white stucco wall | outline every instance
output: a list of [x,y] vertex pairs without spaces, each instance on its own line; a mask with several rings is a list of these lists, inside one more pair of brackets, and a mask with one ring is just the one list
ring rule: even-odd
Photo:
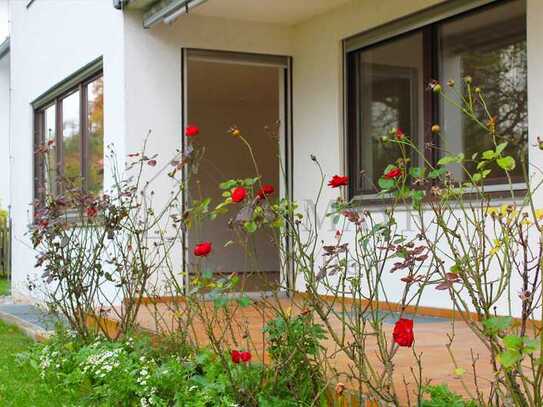
[[10,89],[10,59],[9,53],[0,58],[0,209],[7,209],[9,202],[9,188],[10,170],[9,147],[9,113],[10,109],[9,105]]
[[[294,62],[293,90],[294,100],[294,198],[299,201],[312,200],[316,196],[318,185],[308,157],[313,153],[318,157],[328,176],[346,173],[346,168],[343,138],[343,84],[341,40],[392,20],[409,14],[419,9],[439,3],[441,0],[386,1],[382,2],[366,0],[353,2],[295,27],[292,39]],[[531,166],[543,167],[543,153],[535,146],[537,136],[543,134],[543,104],[539,95],[543,90],[543,84],[539,77],[543,67],[543,55],[539,39],[543,33],[537,17],[543,15],[543,2],[536,0],[528,0],[528,20],[527,35],[528,39],[529,121],[529,157]],[[398,302],[404,285],[397,274],[392,275],[387,272],[385,276],[385,287],[389,301]],[[448,308],[452,305],[447,295],[428,288],[422,298],[421,305]],[[399,229],[409,235],[416,233],[406,210],[398,212]],[[333,242],[336,228],[328,221],[321,230],[322,238],[327,242]],[[339,195],[337,190],[326,189],[319,212],[324,213],[326,206]],[[513,294],[514,311],[518,316],[521,302]],[[532,180],[541,179],[536,169],[531,167]],[[539,188],[535,202],[543,202],[543,192]],[[505,298],[499,310],[507,312]],[[303,282],[301,277],[298,281],[298,289],[303,290]],[[352,234],[345,233],[345,241],[352,239]],[[378,208],[368,208],[375,213],[381,212]],[[513,287],[512,292],[516,293],[520,290]]]
[[[150,30],[143,30],[141,12],[127,11],[123,14],[113,8],[109,0],[79,1],[50,0],[46,2],[37,1],[28,9],[19,1],[11,1],[12,29],[12,66],[16,66],[12,79],[13,99],[11,145],[16,186],[11,200],[14,208],[14,272],[15,292],[23,293],[24,277],[32,271],[34,260],[25,232],[30,216],[30,203],[32,199],[32,122],[30,102],[48,88],[99,55],[104,55],[105,123],[106,143],[113,141],[121,154],[139,149],[148,130],[153,130],[148,150],[159,154],[159,159],[168,159],[181,143],[183,108],[181,90],[181,49],[185,47],[284,55],[293,56],[294,138],[294,198],[302,203],[314,199],[318,186],[317,176],[309,159],[310,153],[318,156],[328,176],[345,173],[343,134],[343,116],[342,39],[437,3],[444,0],[390,0],[379,2],[372,0],[351,1],[339,8],[293,27],[280,24],[267,24],[193,15],[182,17],[172,25],[161,24]],[[543,55],[537,42],[543,32],[537,18],[543,14],[543,3],[538,0],[528,0],[528,38],[530,162],[543,168],[543,154],[533,146],[538,135],[543,134],[543,103],[539,96],[543,90],[543,83],[537,75],[543,70]],[[437,296],[431,288],[423,298],[421,305],[437,307],[451,307],[446,295]],[[387,277],[386,288],[391,300],[397,300],[403,285],[395,274]],[[160,180],[153,186],[159,197],[170,190],[169,181]],[[326,189],[320,213],[324,213],[326,204],[337,197],[338,191]],[[336,229],[326,222],[322,230],[324,240],[332,241]],[[414,232],[406,214],[400,213],[399,220],[407,233]],[[182,252],[178,250],[176,262],[180,263]],[[303,291],[303,282],[299,280],[297,288]],[[162,167],[158,166],[148,171],[160,171]],[[541,189],[537,201],[543,202]]]
[[104,139],[106,145],[113,141],[121,150],[125,132],[124,107],[124,74],[123,13],[114,9],[110,0],[72,0],[68,2],[63,0],[36,1],[27,9],[26,2],[15,0],[9,3],[11,26],[12,101],[10,146],[12,157],[11,199],[13,224],[13,296],[20,299],[27,295],[25,280],[27,275],[34,272],[40,274],[34,268],[35,260],[27,232],[28,225],[31,220],[31,203],[33,199],[33,123],[31,102],[46,90],[98,57],[103,55],[104,71]]
[[[171,189],[171,184],[162,167],[182,145],[182,118],[183,112],[181,88],[181,48],[198,48],[282,55],[291,55],[291,45],[288,27],[282,25],[247,22],[192,15],[187,18],[181,18],[171,26],[162,24],[150,30],[142,30],[142,16],[140,12],[128,11],[125,15],[125,36],[126,84],[127,150],[140,150],[144,138],[148,130],[153,130],[148,145],[148,151],[158,155],[159,163],[154,171],[163,173],[153,181],[153,188],[159,198],[167,195]],[[173,252],[173,262],[181,273],[182,255],[182,247]]]

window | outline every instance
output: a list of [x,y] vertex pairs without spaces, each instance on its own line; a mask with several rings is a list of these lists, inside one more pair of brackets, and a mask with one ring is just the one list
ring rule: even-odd
[[94,195],[101,193],[103,189],[103,157],[104,153],[103,102],[103,81],[101,64],[93,64],[92,69],[88,67],[72,76],[67,82],[57,85],[34,102],[35,114],[35,137],[36,149],[35,170],[36,188],[35,195],[39,200],[45,193],[62,194],[65,188],[75,188]]
[[[396,21],[392,30],[401,34],[394,36],[377,36],[372,32],[367,46],[362,45],[364,35],[347,41],[346,67],[347,71],[347,126],[349,153],[350,196],[375,194],[378,190],[376,185],[386,166],[399,156],[398,146],[382,143],[380,138],[392,128],[400,128],[418,144],[419,151],[424,152],[424,158],[435,164],[441,155],[463,153],[470,158],[474,152],[490,149],[492,141],[457,109],[425,89],[433,78],[445,84],[449,79],[461,84],[467,75],[471,76],[475,85],[481,88],[490,111],[496,115],[498,141],[508,141],[508,153],[512,155],[526,154],[525,149],[519,149],[518,145],[527,141],[527,63],[526,40],[526,6],[524,0],[503,0],[491,5],[453,15],[445,13],[442,18],[432,16],[430,25],[415,24],[411,30],[403,32]],[[497,185],[506,181],[504,173],[496,168],[486,180],[486,185]],[[443,137],[432,137],[431,126],[437,123],[441,125]],[[518,165],[512,174],[513,180],[521,182],[523,169]],[[451,172],[461,181],[464,173],[458,168],[450,167]],[[421,159],[414,155],[413,160]]]

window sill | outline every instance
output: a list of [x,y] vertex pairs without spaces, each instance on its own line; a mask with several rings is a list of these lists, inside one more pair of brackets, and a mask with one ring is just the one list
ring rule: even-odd
[[[527,193],[527,188],[525,183],[518,183],[511,186],[516,197],[511,197],[511,190],[502,185],[490,185],[484,188],[487,197],[492,200],[492,206],[515,203],[522,206]],[[395,201],[391,194],[380,196],[377,194],[367,194],[363,195],[358,195],[352,198],[353,208],[362,208],[370,210],[384,210],[390,208]],[[468,190],[464,195],[462,201],[467,203],[481,201],[480,196],[475,193]],[[412,205],[408,202],[396,202],[395,211],[413,211]],[[430,200],[427,195],[422,203],[422,210],[429,210],[428,204]],[[458,199],[450,201],[449,205],[456,207],[460,207]]]

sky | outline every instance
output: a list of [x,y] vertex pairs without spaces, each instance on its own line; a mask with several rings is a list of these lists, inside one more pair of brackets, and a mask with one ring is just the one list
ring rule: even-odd
[[8,0],[0,0],[0,43],[3,41],[8,34]]

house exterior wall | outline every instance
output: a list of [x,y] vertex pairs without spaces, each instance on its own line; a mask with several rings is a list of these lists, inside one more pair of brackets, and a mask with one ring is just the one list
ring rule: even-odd
[[9,53],[0,58],[0,209],[7,209],[9,202],[9,194],[10,164],[8,138],[9,130],[9,113],[10,109],[9,105],[10,85],[10,58]]
[[[148,130],[152,131],[147,148],[161,158],[168,159],[181,143],[183,105],[181,88],[181,49],[187,47],[293,56],[294,198],[304,205],[311,205],[317,193],[319,178],[309,158],[312,153],[319,158],[327,175],[343,174],[346,168],[343,126],[343,92],[342,39],[439,3],[445,0],[390,0],[379,2],[372,0],[351,1],[332,11],[295,26],[267,24],[193,15],[181,18],[172,25],[161,24],[150,30],[142,29],[142,14],[135,11],[120,12],[112,7],[110,0],[84,1],[75,0],[68,5],[64,0],[51,0],[47,2],[36,1],[28,10],[23,2],[11,1],[12,32],[13,100],[11,143],[13,159],[12,169],[18,181],[11,200],[14,210],[14,292],[24,294],[24,279],[33,269],[34,259],[26,233],[31,216],[29,203],[32,199],[32,116],[30,102],[48,88],[99,55],[104,56],[105,122],[106,145],[113,140],[120,155],[140,149]],[[543,90],[543,82],[536,75],[543,70],[543,54],[537,41],[543,34],[543,28],[537,19],[543,14],[543,3],[538,0],[528,0],[528,58],[530,163],[543,168],[543,154],[535,147],[537,135],[543,134],[543,102],[539,96]],[[430,288],[420,301],[423,306],[450,308],[451,304],[446,295],[438,295]],[[398,275],[387,275],[385,286],[391,302],[397,299],[403,286]],[[172,186],[166,177],[159,177],[153,186],[159,198],[164,198]],[[415,233],[414,226],[410,223],[407,208],[399,211],[400,228],[407,234]],[[327,189],[318,210],[323,216],[330,202],[338,197],[338,191]],[[336,229],[328,220],[324,220],[321,228],[322,238],[329,243],[333,240]],[[181,248],[176,254],[175,263],[182,264]],[[296,289],[304,291],[303,280],[298,279]],[[537,202],[543,202],[543,192],[537,191]],[[148,173],[164,171],[163,166],[159,165]],[[383,213],[382,208],[372,207],[372,211],[378,215]],[[48,33],[43,22],[55,28]]]
[[[392,1],[379,2],[368,0],[353,2],[295,27],[292,39],[294,62],[294,153],[294,198],[299,201],[313,200],[319,187],[315,171],[311,171],[310,154],[316,154],[328,176],[346,173],[343,127],[343,84],[341,40],[429,6],[440,3],[440,0]],[[528,44],[528,78],[529,154],[531,178],[534,182],[542,177],[536,167],[543,168],[543,153],[535,145],[537,136],[543,134],[543,104],[539,96],[543,90],[543,83],[538,76],[543,68],[543,52],[539,43],[543,30],[537,20],[543,13],[543,3],[537,0],[527,0],[528,12],[527,40]],[[441,308],[453,308],[449,296],[429,287],[423,295],[420,305]],[[390,302],[397,302],[400,298],[404,283],[400,281],[401,275],[385,272],[384,285]],[[397,214],[401,232],[414,236],[416,232],[409,215],[409,209],[403,207]],[[329,221],[325,221],[321,229],[322,239],[327,243],[333,242],[336,229]],[[338,190],[326,189],[319,212],[324,215],[327,205],[338,196]],[[513,313],[520,315],[520,301],[516,293],[513,297]],[[498,310],[507,312],[507,301],[505,297]],[[536,202],[543,202],[542,192],[540,187],[536,194]],[[377,216],[384,211],[378,207],[368,207]],[[304,290],[303,278],[299,277],[297,285],[300,290]],[[346,232],[344,238],[348,241],[352,240],[354,234]],[[520,277],[516,288],[511,289],[513,293],[520,292]],[[536,245],[538,237],[534,233],[531,244]]]
[[[283,55],[291,55],[290,31],[287,26],[247,22],[192,15],[188,18],[181,18],[172,25],[161,24],[150,30],[142,30],[142,13],[129,11],[125,15],[125,35],[126,85],[127,149],[138,152],[149,129],[152,131],[148,144],[148,151],[153,154],[158,154],[159,165],[153,169],[148,169],[148,175],[152,177],[154,172],[162,174],[153,181],[152,189],[157,193],[157,203],[161,198],[165,199],[172,187],[171,180],[163,173],[171,169],[167,164],[176,150],[181,147],[183,130],[182,125],[183,106],[181,90],[182,48],[197,48]],[[172,252],[172,263],[181,270],[182,258],[182,247]],[[157,291],[160,291],[161,280],[167,273],[157,274]],[[166,159],[166,168],[162,167]]]
[[[9,1],[11,25],[11,120],[10,147],[12,156],[11,201],[13,225],[12,257],[13,273],[12,291],[14,298],[20,300],[29,298],[26,281],[27,276],[40,275],[39,270],[34,269],[35,257],[27,231],[32,218],[31,203],[33,199],[33,116],[31,102],[48,89],[98,57],[103,55],[104,83],[104,108],[105,146],[113,141],[122,149],[125,131],[124,108],[124,90],[123,13],[113,8],[110,0],[72,0],[68,2],[61,0],[36,1],[27,9],[25,1]],[[110,182],[106,173],[106,185]]]

